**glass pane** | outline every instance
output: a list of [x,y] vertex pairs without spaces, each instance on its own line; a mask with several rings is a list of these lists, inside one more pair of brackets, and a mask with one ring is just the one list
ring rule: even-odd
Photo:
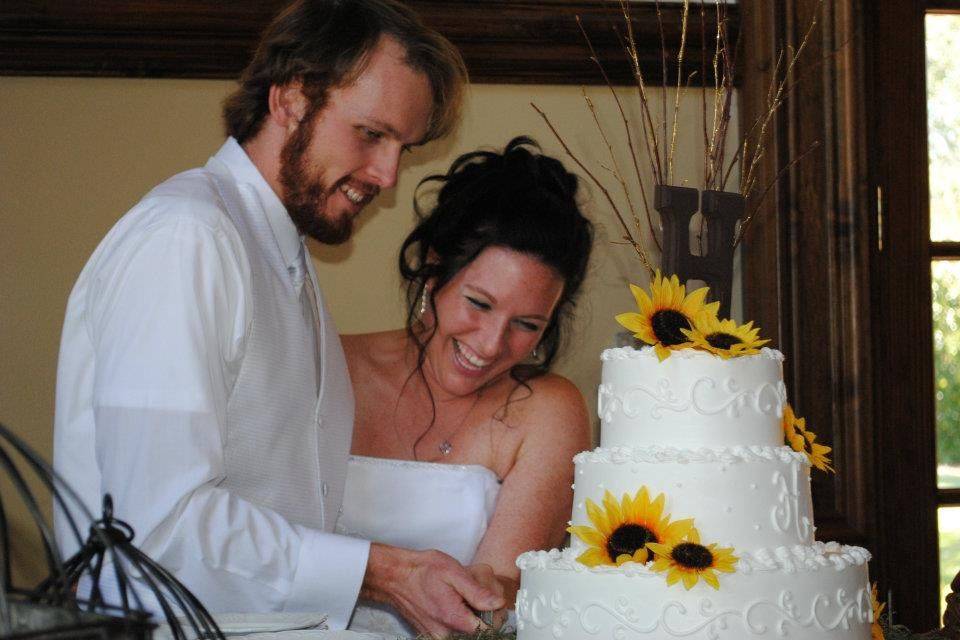
[[938,487],[960,488],[960,261],[933,261],[932,266],[932,282],[934,355],[937,443]]
[[931,241],[960,241],[960,111],[955,106],[960,103],[960,15],[926,14],[926,27],[928,135]]
[[942,507],[938,509],[939,533],[940,565],[940,601],[941,617],[945,607],[945,596],[950,593],[950,584],[960,569],[960,507]]

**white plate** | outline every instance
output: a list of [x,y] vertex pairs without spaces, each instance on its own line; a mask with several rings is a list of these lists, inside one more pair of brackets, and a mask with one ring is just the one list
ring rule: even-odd
[[[313,613],[279,613],[272,612],[268,613],[222,613],[213,615],[214,620],[226,637],[253,637],[252,633],[263,638],[265,633],[277,636],[284,633],[311,633],[313,638],[322,637],[326,632],[326,615]],[[173,637],[168,626],[164,623],[154,633],[154,640],[168,640]],[[191,630],[189,624],[184,618],[180,618],[181,627],[189,636]]]
[[378,634],[343,631],[301,630],[293,630],[274,633],[260,633],[237,637],[237,640],[396,640],[397,636],[389,636]]
[[268,613],[228,613],[214,614],[213,618],[224,634],[244,634],[300,630],[317,630],[326,629],[327,614],[289,612],[285,613],[270,612]]

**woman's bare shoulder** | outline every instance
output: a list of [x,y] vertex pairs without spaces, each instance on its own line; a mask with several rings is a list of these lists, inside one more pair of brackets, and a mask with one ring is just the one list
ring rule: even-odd
[[585,448],[590,440],[590,424],[589,415],[583,395],[572,381],[560,375],[549,373],[526,382],[530,390],[519,403],[518,424],[524,431],[524,442],[546,443],[559,440],[556,444],[565,449],[572,447]]
[[368,366],[374,366],[379,362],[394,360],[405,344],[405,334],[403,330],[393,330],[380,332],[341,335],[341,342],[349,364],[362,364]]

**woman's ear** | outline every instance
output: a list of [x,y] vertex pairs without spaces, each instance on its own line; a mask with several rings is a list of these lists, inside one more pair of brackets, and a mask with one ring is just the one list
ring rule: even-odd
[[271,85],[268,96],[269,118],[277,125],[289,133],[297,128],[307,112],[308,102],[302,91],[302,83],[298,81],[293,81],[283,85]]

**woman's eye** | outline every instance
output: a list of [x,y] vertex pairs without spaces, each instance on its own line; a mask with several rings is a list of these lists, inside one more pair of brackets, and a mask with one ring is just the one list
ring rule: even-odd
[[540,326],[537,324],[528,321],[518,320],[517,323],[520,328],[524,331],[531,332],[536,332],[540,330]]
[[486,310],[490,309],[490,305],[484,301],[474,298],[470,296],[465,296],[466,300],[474,307],[482,310]]

